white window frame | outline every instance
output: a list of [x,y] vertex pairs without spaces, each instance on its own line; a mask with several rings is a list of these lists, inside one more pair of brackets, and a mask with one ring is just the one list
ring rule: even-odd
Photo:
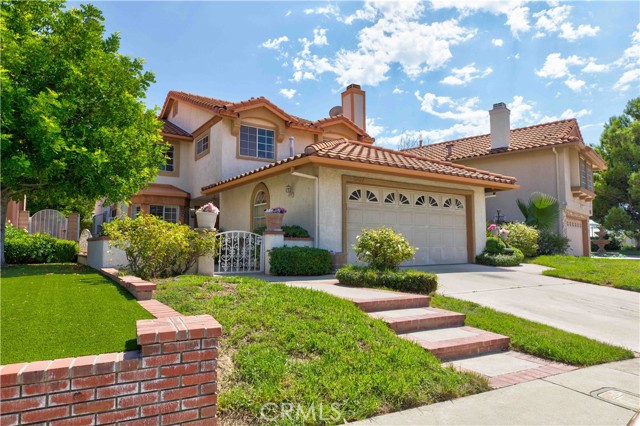
[[[165,157],[167,158],[166,163],[161,166],[161,172],[171,173],[175,172],[175,164],[176,150],[174,145],[170,143],[170,146],[165,153]],[[170,159],[172,161],[169,161],[169,157]]]
[[195,146],[195,154],[196,160],[204,156],[210,152],[210,142],[209,135],[204,135],[196,141]]
[[[260,160],[271,161],[275,160],[276,154],[276,149],[275,130],[256,126],[242,125],[241,124],[238,136],[238,153],[240,157],[242,157]],[[251,141],[247,139],[245,142],[254,143],[255,156],[247,153],[243,153],[243,136],[244,134],[243,129],[255,129],[256,131],[255,140]],[[271,135],[261,135],[271,139],[271,156],[260,156],[259,143],[260,131],[269,132]],[[268,150],[263,150],[265,154]]]
[[[168,222],[173,223],[179,223],[179,218],[180,210],[179,206],[171,205],[159,205],[153,204],[155,205],[149,205],[149,213],[152,214],[151,211],[153,207],[162,207],[162,215],[161,219]],[[173,215],[172,209],[175,209],[175,221],[171,220]]]

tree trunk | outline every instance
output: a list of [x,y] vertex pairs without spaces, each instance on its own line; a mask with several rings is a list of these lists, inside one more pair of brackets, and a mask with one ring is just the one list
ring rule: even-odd
[[11,190],[4,188],[0,192],[0,263],[1,267],[6,267],[5,250],[5,242],[6,220],[7,214],[8,204],[10,200]]

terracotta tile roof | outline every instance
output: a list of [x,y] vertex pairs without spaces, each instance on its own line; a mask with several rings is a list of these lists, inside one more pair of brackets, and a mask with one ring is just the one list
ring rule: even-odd
[[[403,152],[441,160],[452,161],[489,155],[500,152],[512,152],[548,146],[554,146],[574,142],[582,142],[582,139],[576,119],[569,119],[510,130],[510,145],[507,149],[491,150],[491,143],[489,134],[442,142],[404,150]],[[448,155],[449,150],[448,146],[451,146],[451,155]]]
[[172,185],[168,184],[164,184],[152,183],[148,187],[143,189],[139,191],[136,195],[145,195],[160,196],[190,198],[190,193],[182,190]]
[[289,126],[309,130],[315,130],[320,134],[322,131],[322,125],[338,120],[342,120],[348,122],[362,137],[363,141],[373,141],[373,139],[362,129],[346,117],[339,118],[333,117],[316,121],[307,120],[288,113],[270,101],[266,98],[262,96],[238,102],[232,102],[224,100],[202,96],[185,92],[172,90],[168,94],[166,98],[161,112],[160,117],[165,118],[169,112],[170,101],[173,99],[181,100],[211,111],[211,112],[228,117],[236,117],[240,111],[259,105],[264,105],[283,118]]
[[317,157],[344,161],[346,165],[353,163],[368,164],[449,176],[510,185],[515,185],[516,179],[512,177],[438,160],[429,159],[424,157],[404,152],[383,148],[344,139],[339,139],[328,141],[324,141],[307,146],[304,153],[275,162],[202,188],[203,192],[218,186],[250,176],[286,163],[291,163],[306,157]]
[[192,136],[190,133],[184,130],[175,124],[165,119],[163,119],[164,125],[162,132],[164,134],[191,138]]

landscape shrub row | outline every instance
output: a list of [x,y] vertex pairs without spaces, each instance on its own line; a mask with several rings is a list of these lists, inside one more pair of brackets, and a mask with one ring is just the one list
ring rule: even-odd
[[286,276],[300,276],[323,275],[331,273],[332,259],[331,254],[326,250],[316,248],[304,247],[284,247],[272,248],[270,252],[271,259],[270,263],[271,273],[275,275]]
[[5,255],[7,263],[11,264],[50,263],[74,262],[79,250],[78,243],[74,241],[59,239],[43,233],[31,234],[24,230],[16,228],[9,224],[7,224],[5,234]]
[[339,269],[336,274],[336,278],[341,285],[357,287],[368,287],[372,288],[381,287],[406,292],[422,294],[432,294],[437,288],[437,276],[432,273],[410,270],[396,271],[398,270],[380,270],[373,268],[363,267],[351,265],[347,265]]

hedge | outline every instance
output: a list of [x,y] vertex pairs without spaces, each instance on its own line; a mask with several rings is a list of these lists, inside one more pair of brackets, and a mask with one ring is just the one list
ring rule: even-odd
[[12,264],[43,263],[51,263],[74,262],[78,253],[79,249],[78,243],[73,241],[54,238],[48,234],[41,233],[35,234],[29,234],[25,231],[7,225],[7,229],[5,237],[5,256],[7,263]]
[[272,274],[283,276],[298,276],[325,275],[331,273],[332,257],[328,250],[306,247],[284,247],[274,248],[270,250],[270,270]]
[[476,257],[476,262],[479,264],[491,266],[518,266],[524,259],[523,252],[516,248],[512,248],[513,252],[512,254],[507,253],[495,254],[491,254],[486,251]]
[[409,270],[396,271],[392,270],[380,270],[372,268],[348,265],[339,269],[335,275],[341,285],[356,287],[368,287],[372,288],[381,287],[387,288],[395,290],[421,294],[430,294],[436,291],[437,287],[437,277],[435,274],[426,272]]
[[[310,236],[309,232],[304,228],[298,225],[283,225],[282,230],[285,238],[309,238]],[[253,232],[260,235],[263,235],[266,229],[266,226],[262,226],[254,229]]]

